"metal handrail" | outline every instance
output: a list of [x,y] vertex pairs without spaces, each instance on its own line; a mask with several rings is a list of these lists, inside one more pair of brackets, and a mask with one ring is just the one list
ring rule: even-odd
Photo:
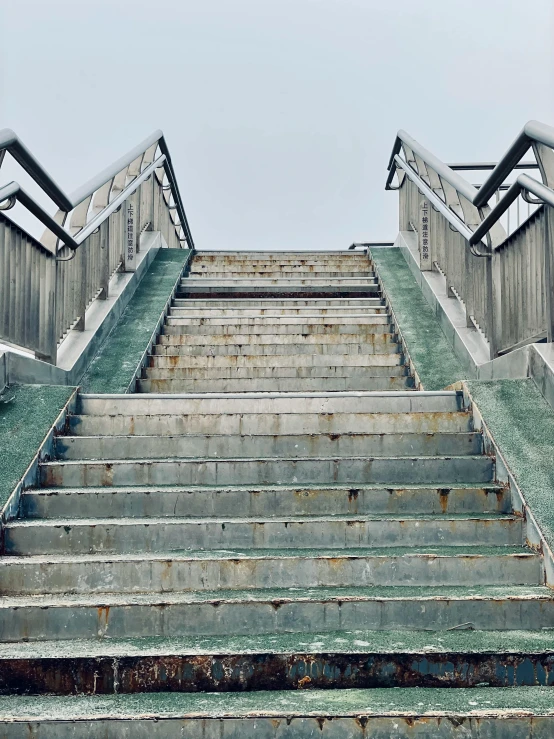
[[[15,182],[0,189],[0,203],[9,199],[17,199],[67,246],[75,251],[82,241],[104,221],[156,168],[163,166],[179,218],[179,223],[174,226],[183,228],[184,238],[189,248],[194,249],[194,244],[180,194],[165,138],[161,130],[155,131],[147,138],[75,191],[71,195],[67,195],[11,129],[2,129],[0,133],[0,165],[7,150],[58,207],[67,214],[105,185],[154,145],[159,146],[162,156],[156,160],[157,166],[150,165],[115,199],[111,202],[98,214],[74,237],[53,219],[50,214]],[[91,223],[95,223],[94,228],[90,229]],[[122,193],[126,193],[126,197],[121,198]],[[112,206],[117,200],[118,206]],[[147,170],[149,175],[143,176]]]
[[[497,164],[489,163],[468,163],[464,165],[457,164],[450,166],[444,163],[403,130],[398,131],[388,165],[388,175],[385,188],[389,190],[399,189],[391,184],[398,167],[401,168],[427,197],[434,195],[433,204],[438,207],[436,201],[440,202],[444,207],[439,209],[451,223],[469,242],[471,248],[483,239],[520,194],[531,193],[540,198],[534,204],[552,204],[554,190],[526,175],[519,175],[515,183],[509,187],[503,198],[481,222],[475,231],[460,228],[462,221],[456,217],[454,221],[449,215],[453,212],[426,184],[411,166],[410,161],[405,162],[399,155],[403,144],[418,157],[443,180],[450,185],[472,205],[479,209],[483,209],[495,192],[499,190],[508,175],[515,169],[541,168],[540,163],[521,162],[522,158],[534,144],[541,144],[554,149],[554,128],[536,121],[529,121],[524,127],[504,156]],[[493,171],[481,186],[476,188],[455,172],[456,170],[489,169]],[[477,253],[472,249],[475,256],[488,256],[485,254]],[[537,196],[537,185],[542,194]],[[466,235],[468,230],[471,236]]]

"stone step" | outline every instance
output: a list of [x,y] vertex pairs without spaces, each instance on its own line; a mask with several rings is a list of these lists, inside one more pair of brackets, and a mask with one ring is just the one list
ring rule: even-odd
[[118,593],[165,593],[189,591],[210,591],[232,589],[398,586],[468,586],[475,588],[482,586],[542,585],[544,581],[542,558],[539,553],[523,547],[437,547],[426,546],[369,549],[295,550],[237,550],[127,554],[47,555],[0,558],[0,571],[3,597],[15,595]]
[[287,321],[276,319],[257,318],[244,320],[238,319],[224,320],[220,324],[209,319],[191,319],[176,317],[168,317],[161,333],[168,334],[183,334],[189,336],[195,334],[206,334],[212,336],[272,334],[290,334],[300,336],[311,334],[352,334],[359,330],[360,334],[360,343],[364,341],[367,334],[393,333],[391,322],[388,316],[368,316],[360,319],[346,320],[333,317],[323,320],[312,319],[308,320],[304,319]]
[[384,331],[380,325],[376,327],[369,325],[365,331],[360,330],[354,333],[331,333],[323,335],[312,333],[303,334],[299,327],[294,327],[294,331],[289,334],[270,333],[266,334],[251,334],[247,332],[231,334],[222,334],[212,327],[212,333],[205,335],[192,335],[182,332],[180,327],[174,326],[175,332],[170,331],[171,326],[164,328],[164,332],[158,338],[157,342],[162,345],[194,347],[199,346],[208,346],[212,349],[218,347],[230,347],[248,345],[244,348],[252,348],[265,345],[273,346],[282,345],[288,345],[297,346],[298,342],[306,346],[315,346],[318,350],[323,346],[327,346],[335,344],[339,346],[350,345],[349,350],[358,349],[360,344],[372,352],[385,351],[390,347],[396,349],[398,345],[396,334]]
[[213,517],[157,518],[88,519],[20,520],[7,522],[4,527],[4,554],[16,556],[58,554],[176,552],[189,550],[256,549],[328,549],[336,546],[341,550],[403,546],[478,546],[486,539],[488,546],[517,546],[523,543],[523,521],[521,517],[492,514],[449,514],[442,516],[405,515],[395,518],[391,514],[363,516],[358,514],[343,516],[296,516],[261,518]]
[[197,636],[254,635],[348,630],[445,631],[461,625],[478,630],[520,630],[532,625],[536,629],[554,629],[554,594],[545,587],[518,586],[454,587],[356,587],[206,591],[197,593],[105,594],[62,596],[3,597],[0,602],[0,642],[112,638],[139,638],[154,635],[170,638]]
[[394,485],[389,487],[365,485],[354,487],[328,484],[316,486],[235,486],[229,487],[199,486],[177,487],[165,486],[92,488],[52,488],[28,490],[22,494],[20,508],[22,518],[30,519],[63,518],[68,519],[94,517],[101,511],[103,518],[135,517],[214,516],[296,516],[300,515],[415,514],[440,515],[463,513],[507,513],[511,511],[510,492],[501,486],[489,485],[485,487],[459,486],[444,488]]
[[224,367],[196,368],[176,366],[171,368],[167,366],[167,357],[151,356],[152,366],[145,367],[144,374],[147,379],[165,379],[214,380],[225,379],[231,380],[276,379],[288,378],[297,380],[318,378],[335,379],[341,378],[350,379],[405,377],[410,373],[407,365],[361,367],[357,366],[332,366],[322,367],[318,366],[298,367],[257,367],[253,366],[239,367],[228,366]]
[[[206,341],[197,343],[225,343],[225,339],[229,338],[234,343],[241,343],[242,338],[237,342],[234,337],[247,337],[249,342],[254,337],[263,335],[280,336],[284,335],[293,343],[299,342],[309,336],[317,337],[320,342],[324,342],[326,337],[351,336],[358,332],[359,338],[359,343],[372,342],[379,336],[395,336],[394,330],[388,317],[382,317],[388,319],[377,321],[369,320],[363,321],[358,324],[349,322],[319,323],[293,323],[265,324],[262,318],[260,322],[250,324],[240,323],[233,323],[226,325],[212,325],[208,324],[196,325],[188,324],[187,319],[173,318],[168,318],[162,330],[160,335],[176,335],[184,337],[181,343],[189,343],[188,339],[198,335],[206,337]],[[285,340],[278,343],[289,343]]]
[[299,299],[336,297],[337,298],[351,298],[373,296],[380,296],[380,288],[376,283],[372,282],[363,283],[358,281],[351,283],[344,281],[340,285],[335,281],[321,280],[321,284],[311,284],[307,281],[290,281],[286,284],[263,284],[259,281],[253,283],[247,280],[238,281],[245,284],[235,284],[230,281],[215,281],[211,284],[207,280],[199,279],[195,282],[185,279],[177,289],[177,298],[199,298],[210,299],[221,298],[227,300],[231,298],[265,298],[276,297],[280,299],[289,297]]
[[326,318],[338,319],[353,316],[373,317],[376,323],[384,321],[388,316],[388,309],[384,306],[373,306],[366,307],[326,307],[320,308],[307,306],[292,308],[232,308],[172,306],[168,314],[173,317],[186,318],[190,324],[220,324],[242,322],[258,318],[264,319],[265,323],[290,323],[293,318],[302,322],[314,322],[310,319],[321,319],[324,323]]
[[462,410],[463,396],[459,392],[442,391],[438,392],[421,392],[387,393],[355,392],[340,394],[315,393],[311,394],[297,393],[283,394],[279,393],[223,394],[218,393],[181,395],[171,398],[153,395],[147,396],[128,394],[81,394],[79,398],[80,414],[103,415],[198,414],[220,414],[237,413],[280,414],[385,413],[421,413],[454,412]]
[[382,483],[454,485],[461,482],[488,483],[494,480],[494,461],[486,456],[408,457],[364,457],[277,459],[256,458],[227,459],[221,458],[119,460],[115,459],[44,462],[39,466],[41,485],[54,487],[167,484],[202,485],[328,483]]
[[271,435],[195,435],[191,434],[175,435],[132,435],[56,436],[54,449],[56,458],[64,460],[123,459],[154,459],[190,457],[219,458],[288,458],[362,456],[379,457],[384,456],[409,457],[478,455],[482,453],[482,438],[480,433],[473,432],[459,433],[350,433],[345,434]]
[[288,279],[281,277],[252,277],[248,276],[222,279],[215,276],[212,280],[209,276],[201,277],[190,277],[182,278],[180,284],[181,288],[189,289],[199,285],[203,288],[212,287],[222,290],[231,290],[235,288],[249,287],[254,285],[258,287],[280,287],[285,292],[291,288],[302,288],[303,286],[328,288],[331,279],[331,292],[344,288],[353,287],[365,290],[372,288],[374,292],[378,292],[377,281],[374,276],[359,275],[355,277],[347,277],[335,279],[326,276],[322,277],[312,276],[307,277],[295,275]]
[[200,310],[241,310],[245,309],[264,310],[295,310],[299,309],[320,310],[333,309],[342,310],[346,308],[358,310],[366,310],[372,308],[385,309],[384,303],[381,297],[347,298],[335,298],[331,297],[319,298],[306,298],[302,299],[294,298],[280,298],[224,299],[212,300],[187,298],[183,299],[176,297],[173,302],[173,307]]
[[271,267],[267,266],[254,266],[250,268],[246,265],[221,265],[217,268],[203,269],[192,267],[184,279],[205,279],[226,281],[232,280],[289,279],[339,280],[348,279],[369,279],[376,280],[375,273],[367,268],[366,264],[362,269],[353,270],[339,269],[332,266],[316,266],[312,269],[301,266],[292,265],[287,268],[279,265]]
[[124,407],[111,414],[107,409],[104,416],[100,411],[92,415],[73,415],[68,418],[68,430],[71,435],[88,436],[126,435],[167,436],[184,434],[235,435],[262,435],[337,434],[352,433],[352,429],[363,428],[369,433],[461,433],[473,430],[471,416],[468,412],[445,411],[432,413],[419,412],[391,413],[336,412],[310,413],[308,407],[307,412],[261,413],[254,408],[246,408],[244,413],[231,412],[218,414],[213,412],[204,413],[178,412],[172,413],[170,408],[161,406],[147,415],[134,408],[137,415]]
[[28,739],[30,726],[36,739],[105,739],[117,736],[126,739],[190,739],[197,737],[235,739],[312,739],[321,735],[328,739],[406,739],[440,737],[444,739],[546,739],[554,734],[550,687],[511,687],[505,688],[400,688],[325,690],[248,691],[200,693],[167,692],[105,695],[39,696],[0,696],[0,730],[6,739]]
[[[244,356],[263,356],[270,357],[277,356],[294,357],[299,354],[340,355],[370,356],[378,354],[399,354],[402,350],[393,335],[383,335],[390,338],[386,341],[374,341],[361,344],[349,340],[349,335],[319,337],[314,335],[310,338],[318,338],[321,343],[309,341],[310,336],[281,336],[280,338],[296,339],[298,343],[272,342],[250,342],[253,337],[245,336],[221,337],[229,341],[215,344],[185,341],[190,337],[161,335],[153,350],[154,355],[174,354],[193,357],[210,355],[210,357],[221,356],[235,357]],[[347,338],[347,342],[342,342],[343,337]],[[262,337],[269,339],[270,334]]]
[[308,392],[315,391],[341,392],[358,390],[369,391],[399,391],[414,388],[413,378],[407,377],[391,377],[339,378],[335,377],[318,379],[297,379],[291,378],[269,379],[234,379],[218,380],[204,379],[194,380],[173,378],[173,370],[168,370],[169,377],[165,378],[153,378],[139,379],[136,384],[137,392],[146,393],[167,393],[172,394],[186,392],[248,392],[252,391],[261,392],[304,390]]
[[119,694],[163,691],[195,692],[199,691],[296,690],[305,687],[326,689],[417,687],[471,687],[549,686],[554,659],[550,630],[520,631],[396,631],[343,630],[325,633],[212,636],[199,637],[74,640],[5,644],[0,653],[0,694]]
[[293,355],[287,354],[264,355],[256,354],[230,355],[188,355],[172,351],[171,347],[153,346],[154,354],[150,354],[147,359],[148,365],[159,367],[199,368],[209,371],[214,368],[228,369],[247,368],[277,369],[282,367],[307,369],[323,367],[333,367],[358,368],[365,373],[377,367],[405,367],[403,354],[399,352],[384,354],[357,354],[331,353],[327,354],[313,353]]

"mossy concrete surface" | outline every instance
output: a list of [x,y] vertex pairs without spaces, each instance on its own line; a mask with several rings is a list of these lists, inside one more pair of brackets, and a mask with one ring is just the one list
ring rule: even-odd
[[554,412],[540,392],[532,379],[521,380],[471,381],[466,382],[469,391],[518,484],[550,547],[554,549]]
[[425,299],[399,248],[381,248],[371,251],[371,256],[392,306],[401,332],[407,345],[410,356],[425,390],[430,391],[440,390],[465,377],[464,369],[455,355],[450,343],[442,330],[434,312]]
[[0,696],[0,713],[3,721],[49,720],[66,721],[107,718],[138,719],[149,717],[165,718],[204,717],[264,717],[392,715],[490,716],[498,712],[519,715],[553,715],[552,687],[528,687],[486,688],[462,689],[424,688],[393,688],[371,689],[265,691],[214,693],[165,693],[77,696]]
[[74,391],[73,387],[42,385],[14,385],[5,390],[0,399],[0,509],[4,506],[15,487],[23,476],[60,412]]
[[115,327],[110,333],[83,378],[81,386],[83,392],[106,393],[122,393],[126,392],[172,290],[190,257],[190,250],[178,249],[160,249],[156,257]]

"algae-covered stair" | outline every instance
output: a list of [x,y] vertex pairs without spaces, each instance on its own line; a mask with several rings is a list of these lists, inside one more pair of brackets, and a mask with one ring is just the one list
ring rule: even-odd
[[23,493],[19,518],[5,525],[0,611],[0,737],[205,737],[210,739],[348,737],[544,738],[554,733],[550,693],[554,675],[554,598],[545,584],[542,554],[526,546],[524,519],[513,513],[509,489],[496,481],[495,459],[488,455],[461,393],[454,391],[416,392],[408,362],[368,256],[354,253],[197,253],[180,284],[162,332],[152,349],[134,394],[82,394],[62,436],[57,436],[55,458],[42,461],[39,486]]

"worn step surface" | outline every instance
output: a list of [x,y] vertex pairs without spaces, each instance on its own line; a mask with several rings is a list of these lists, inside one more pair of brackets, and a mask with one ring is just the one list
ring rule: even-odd
[[[367,254],[197,253],[180,285],[133,395],[80,395],[63,432],[55,438],[52,457],[40,460],[38,488],[22,492],[18,519],[6,523],[0,565],[0,694],[0,736],[65,737],[215,736],[229,739],[255,737],[428,737],[499,739],[507,727],[533,739],[550,736],[553,720],[545,715],[543,688],[553,683],[554,596],[545,586],[543,554],[527,546],[527,521],[513,512],[509,487],[496,481],[495,458],[484,454],[483,438],[459,392],[416,393],[408,361]],[[452,701],[421,698],[427,687],[448,688]],[[486,720],[473,717],[472,705],[489,706]],[[435,714],[421,719],[425,706],[435,706]]]
[[227,589],[289,588],[394,585],[428,586],[539,585],[543,583],[543,568],[541,555],[524,547],[486,547],[481,545],[465,547],[405,547],[365,549],[344,549],[214,550],[128,554],[116,554],[8,556],[2,559],[0,567],[3,595],[28,595],[50,593],[132,593]]
[[549,739],[554,730],[554,718],[551,705],[551,687],[515,687],[505,688],[398,688],[327,690],[265,691],[214,693],[166,692],[118,695],[52,696],[46,702],[42,697],[24,696],[0,696],[0,730],[7,739],[27,739],[30,735],[37,739],[103,739],[114,736],[130,739],[190,739],[198,737],[277,739],[311,739],[321,736],[331,739],[413,739],[417,737],[448,739]]
[[53,595],[4,597],[0,602],[0,642],[54,640],[148,637],[154,634],[165,637],[297,633],[315,629],[322,632],[363,629],[370,630],[442,631],[459,627],[482,630],[521,630],[531,623],[537,629],[554,629],[554,595],[543,587],[534,586],[428,587],[392,586],[352,587],[287,588],[163,593]]

